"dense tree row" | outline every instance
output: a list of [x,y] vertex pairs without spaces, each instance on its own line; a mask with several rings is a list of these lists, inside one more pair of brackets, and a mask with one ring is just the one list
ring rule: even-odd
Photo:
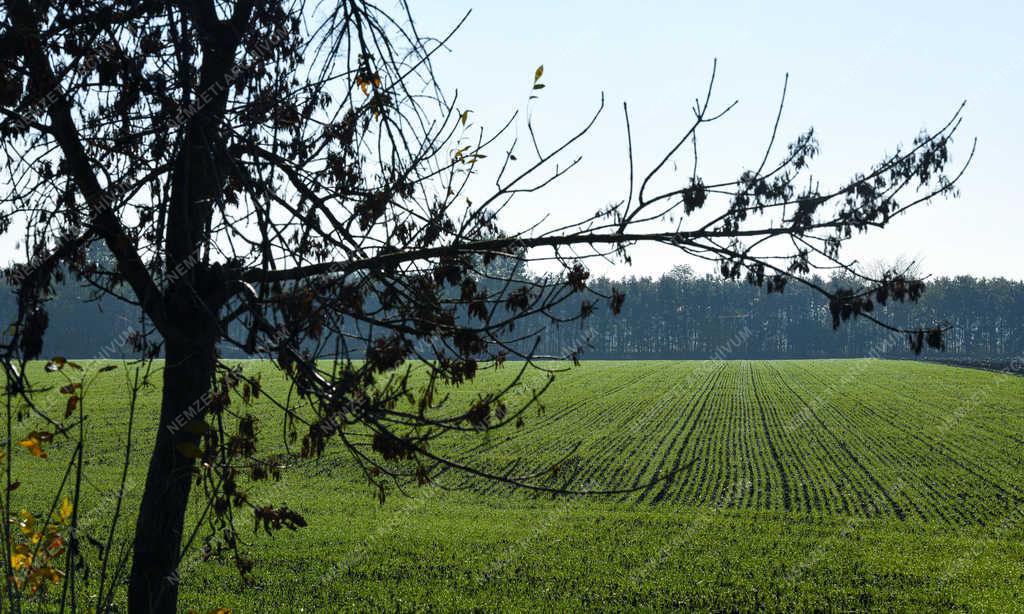
[[[600,278],[591,283],[594,288],[610,294],[612,286],[624,292],[626,299],[618,316],[602,304],[582,326],[577,322],[560,326],[538,321],[547,328],[539,351],[545,355],[568,356],[582,346],[584,357],[625,359],[729,357],[770,358],[831,357],[876,355],[911,356],[905,338],[860,321],[833,331],[829,309],[817,293],[792,284],[783,293],[768,295],[763,290],[743,283],[708,277],[669,275],[658,279],[636,278],[614,283]],[[932,280],[919,303],[878,306],[885,319],[906,327],[946,322],[954,327],[944,335],[948,357],[1008,358],[1024,354],[1024,283],[1002,279],[979,279],[965,276]],[[51,324],[43,355],[62,354],[78,357],[115,357],[132,354],[132,334],[139,326],[128,308],[110,298],[81,305],[87,290],[65,283],[47,305]],[[0,304],[0,314],[6,321],[13,319],[15,304],[10,292],[4,289]],[[832,281],[833,287],[842,285],[841,279]],[[529,320],[519,326],[530,327]]]
[[[574,326],[553,329],[545,338],[544,352],[558,354],[584,338],[589,348],[585,355],[594,358],[692,358],[714,356],[761,358],[803,358],[859,356],[913,356],[905,337],[862,321],[833,330],[830,308],[812,291],[792,284],[781,294],[766,295],[763,290],[746,284],[711,278],[667,276],[657,279],[631,279],[622,283],[627,297],[619,317],[601,309],[590,318],[584,330]],[[931,280],[919,303],[876,306],[876,314],[900,327],[925,326],[945,322],[953,327],[943,336],[948,356],[983,358],[1007,358],[1024,353],[1024,284],[1004,279],[980,279],[964,276]],[[843,286],[843,280],[835,279],[828,284],[835,289]],[[604,279],[597,284],[611,286]]]

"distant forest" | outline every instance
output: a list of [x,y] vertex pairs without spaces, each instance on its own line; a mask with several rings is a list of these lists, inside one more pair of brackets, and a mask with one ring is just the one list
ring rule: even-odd
[[[615,316],[603,302],[585,323],[549,324],[538,353],[565,358],[575,347],[583,346],[582,358],[613,359],[726,358],[811,358],[872,356],[911,357],[906,340],[866,321],[852,321],[833,331],[827,303],[813,291],[791,283],[782,294],[766,294],[764,290],[742,283],[715,278],[675,274],[656,279],[592,280],[591,287],[606,293],[614,286],[627,296],[620,315]],[[1024,355],[1024,283],[1002,279],[954,278],[932,279],[918,304],[891,304],[875,312],[886,321],[905,326],[920,326],[943,320],[955,327],[946,334],[946,353],[926,349],[927,357],[996,360]],[[126,342],[128,333],[139,328],[135,309],[111,299],[82,304],[88,292],[70,281],[61,286],[47,307],[51,319],[43,356],[58,355],[81,358],[130,356]],[[0,314],[6,323],[14,320],[15,301],[8,288],[0,288]],[[226,347],[221,350],[228,357],[243,357],[239,351]],[[842,280],[832,280],[831,285],[842,286]]]
[[[784,294],[766,294],[764,290],[744,283],[713,278],[667,276],[657,279],[641,278],[613,284],[625,289],[626,301],[618,317],[601,308],[584,325],[590,348],[585,355],[594,358],[816,358],[873,356],[914,357],[904,336],[893,333],[867,321],[851,319],[834,331],[827,301],[815,291],[793,283],[786,286]],[[928,326],[941,321],[954,327],[945,335],[946,357],[981,359],[1008,359],[1024,353],[1024,283],[1000,278],[982,279],[963,277],[930,279],[919,303],[892,303],[876,308],[875,315],[885,322],[904,327]],[[579,325],[552,329],[541,351],[551,354],[569,346],[581,333]],[[845,286],[840,278],[824,284],[836,288]],[[594,286],[610,289],[609,282],[600,279]],[[925,353],[935,359],[937,352],[925,348]]]

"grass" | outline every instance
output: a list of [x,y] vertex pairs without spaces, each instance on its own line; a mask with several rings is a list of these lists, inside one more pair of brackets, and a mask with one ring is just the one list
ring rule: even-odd
[[[757,362],[592,362],[562,374],[544,396],[544,412],[531,410],[520,430],[453,438],[437,448],[495,471],[543,472],[575,446],[575,452],[544,478],[549,485],[588,489],[641,486],[678,468],[676,476],[627,495],[596,497],[536,495],[446,472],[436,482],[460,490],[422,487],[409,498],[393,494],[381,506],[344,451],[334,445],[317,461],[295,461],[280,483],[260,483],[248,489],[253,502],[283,504],[302,513],[311,526],[296,532],[250,533],[245,518],[239,524],[255,566],[255,585],[244,587],[231,563],[186,557],[181,569],[183,607],[204,611],[220,605],[238,612],[291,611],[593,609],[776,610],[901,610],[1024,611],[1024,378],[925,363],[867,360]],[[86,392],[87,480],[80,507],[86,532],[107,526],[125,444],[124,372],[102,373]],[[11,470],[22,483],[12,506],[44,512],[71,450],[59,438],[47,447],[51,457],[43,461],[16,449]],[[138,410],[121,541],[125,544],[142,483],[159,404],[156,387],[143,395]],[[263,451],[281,448],[281,425],[276,411],[258,403],[251,411],[259,417]],[[467,402],[511,376],[509,367],[452,392],[451,403]],[[268,393],[282,392],[282,384],[267,363],[242,362],[247,374],[262,371]],[[544,375],[531,372],[514,393],[525,400]],[[16,425],[15,436],[44,426],[35,418]]]

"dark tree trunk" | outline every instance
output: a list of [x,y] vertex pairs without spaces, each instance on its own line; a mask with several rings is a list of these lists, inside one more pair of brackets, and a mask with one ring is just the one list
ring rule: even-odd
[[228,170],[225,146],[219,127],[227,97],[227,88],[214,89],[231,68],[238,37],[231,26],[216,25],[214,35],[205,39],[200,91],[216,91],[212,100],[202,106],[191,122],[175,170],[167,222],[166,269],[174,279],[163,295],[167,317],[161,331],[165,339],[165,366],[163,396],[159,427],[137,522],[129,590],[129,612],[172,613],[176,611],[180,575],[179,564],[184,528],[184,522],[196,459],[182,452],[182,444],[198,444],[200,436],[182,427],[206,413],[216,364],[215,351],[219,334],[217,314],[227,297],[227,289],[218,264],[211,267],[202,255],[209,239],[212,204],[221,198]]
[[180,577],[178,566],[183,537],[184,521],[193,476],[194,458],[182,452],[181,444],[198,444],[199,436],[183,427],[190,421],[202,416],[207,408],[210,388],[215,368],[215,339],[208,334],[197,338],[181,339],[167,338],[162,405],[155,445],[151,458],[137,522],[128,597],[129,613],[175,613]]

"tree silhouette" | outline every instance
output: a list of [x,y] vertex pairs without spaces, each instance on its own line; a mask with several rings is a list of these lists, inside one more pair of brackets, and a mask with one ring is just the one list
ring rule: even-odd
[[[143,2],[4,0],[0,40],[0,111],[4,161],[3,230],[21,233],[26,262],[7,271],[18,292],[19,321],[5,355],[9,393],[32,402],[23,362],[38,357],[47,325],[47,292],[66,272],[95,291],[135,305],[143,319],[133,345],[150,357],[164,355],[162,407],[135,531],[128,595],[129,611],[174,612],[186,509],[193,482],[203,484],[226,547],[244,575],[249,565],[234,541],[233,506],[247,506],[266,530],[304,525],[301,515],[271,502],[248,502],[242,481],[268,479],[277,465],[258,451],[252,417],[234,409],[262,393],[258,382],[218,361],[218,343],[269,355],[290,379],[299,406],[276,399],[308,457],[319,454],[329,440],[345,445],[383,496],[389,484],[424,483],[444,467],[537,489],[547,488],[531,476],[495,474],[439,454],[429,443],[445,434],[489,430],[516,423],[535,400],[510,408],[498,389],[455,411],[440,399],[439,387],[464,382],[513,358],[534,364],[547,320],[580,321],[599,308],[619,312],[625,296],[588,286],[588,258],[628,258],[629,246],[653,241],[717,263],[723,276],[781,292],[789,281],[804,284],[825,296],[835,325],[855,315],[886,325],[873,314],[876,301],[917,299],[924,285],[895,271],[873,278],[841,259],[840,248],[853,233],[881,227],[917,205],[951,192],[958,176],[945,174],[960,115],[832,189],[821,189],[807,169],[819,148],[812,130],[796,138],[775,160],[776,119],[762,160],[731,178],[712,180],[699,175],[697,133],[733,108],[713,105],[714,70],[685,133],[646,174],[635,173],[628,110],[624,107],[629,165],[625,199],[570,224],[514,228],[498,220],[505,207],[564,177],[580,160],[563,158],[596,121],[601,109],[553,150],[540,147],[531,121],[525,144],[511,138],[510,123],[495,132],[473,131],[469,116],[435,81],[431,58],[446,42],[419,35],[407,6],[389,13],[364,0],[328,4],[269,0]],[[682,184],[661,189],[666,167],[692,150],[692,171]],[[824,288],[811,274],[821,267],[840,267],[856,282],[839,290]],[[915,345],[941,345],[942,328],[905,330]],[[558,274],[528,275],[526,265],[542,261],[560,267]],[[424,385],[410,383],[409,366],[416,362],[429,374]],[[478,178],[486,166],[494,175],[493,188],[481,195]],[[104,245],[109,258],[96,257],[96,244]],[[541,67],[532,87],[543,88]]]

